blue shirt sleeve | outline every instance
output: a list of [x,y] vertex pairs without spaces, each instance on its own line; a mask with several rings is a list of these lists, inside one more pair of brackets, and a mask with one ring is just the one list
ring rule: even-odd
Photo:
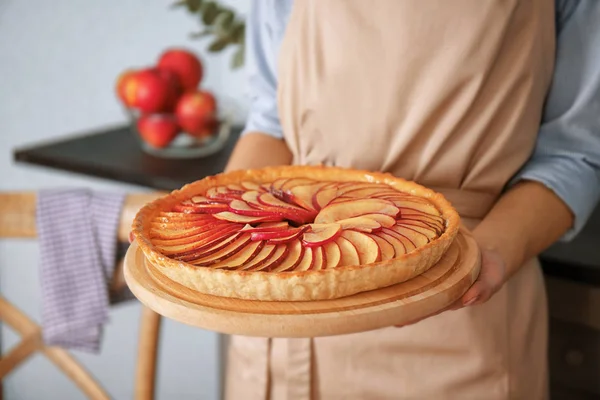
[[564,1],[557,2],[558,19],[557,55],[553,80],[546,103],[536,147],[532,156],[510,183],[513,184],[521,180],[532,180],[542,183],[563,200],[573,213],[575,218],[574,226],[560,239],[564,242],[572,240],[581,230],[589,218],[600,198],[600,0]]
[[246,24],[246,39],[245,68],[247,75],[248,88],[250,100],[247,120],[242,135],[251,132],[261,132],[277,138],[284,138],[279,118],[277,103],[277,60],[280,45],[287,22],[291,2],[279,0],[252,0],[249,14]]

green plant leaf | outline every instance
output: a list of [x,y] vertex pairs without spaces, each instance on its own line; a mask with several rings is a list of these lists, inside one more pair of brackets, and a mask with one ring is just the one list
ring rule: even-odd
[[242,21],[236,21],[236,22],[231,28],[231,30],[229,34],[230,35],[233,42],[239,44],[243,43],[244,39],[245,31],[245,23]]
[[235,17],[233,11],[229,10],[221,10],[215,18],[214,25],[218,29],[220,33],[224,33],[228,31],[232,25]]
[[197,39],[208,36],[214,33],[212,29],[208,29],[208,28],[204,30],[203,31],[191,33],[190,36],[191,39]]
[[207,1],[203,3],[201,8],[202,18],[202,22],[206,25],[211,25],[214,23],[215,19],[219,12],[219,9],[217,5],[214,1]]
[[189,12],[193,13],[197,12],[200,8],[202,4],[202,0],[182,0],[180,1],[176,2],[180,5],[185,5],[187,8]]
[[228,37],[219,37],[209,45],[208,50],[210,52],[219,52],[223,50],[230,42]]
[[245,53],[244,52],[244,46],[240,46],[236,51],[233,56],[231,62],[231,66],[233,69],[237,69],[243,66],[244,64]]

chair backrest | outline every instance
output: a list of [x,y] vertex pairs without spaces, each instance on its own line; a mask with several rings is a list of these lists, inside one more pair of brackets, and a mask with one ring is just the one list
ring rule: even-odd
[[[36,227],[36,192],[5,192],[0,194],[0,238],[33,238],[37,236]],[[123,205],[118,233],[118,240],[126,242],[128,238],[131,224],[138,210],[145,204],[164,194],[160,192],[154,192],[152,193],[144,193],[128,194]]]

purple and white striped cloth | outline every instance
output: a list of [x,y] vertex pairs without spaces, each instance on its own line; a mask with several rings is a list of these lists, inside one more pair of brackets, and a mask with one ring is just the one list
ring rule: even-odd
[[46,344],[99,353],[104,323],[108,321],[110,302],[109,285],[115,269],[117,245],[117,230],[124,198],[123,194],[95,192],[86,188],[41,190],[37,195],[37,226],[40,248],[40,266],[42,297],[42,323],[43,337]]

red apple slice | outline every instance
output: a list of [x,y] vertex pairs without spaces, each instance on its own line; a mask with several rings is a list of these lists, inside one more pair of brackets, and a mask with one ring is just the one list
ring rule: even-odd
[[400,216],[400,220],[406,220],[419,221],[435,229],[440,235],[444,230],[444,224],[442,218],[424,214],[422,213],[415,213],[411,214],[401,213]]
[[286,245],[278,245],[281,246],[286,246],[288,251],[287,252],[285,259],[274,268],[270,269],[271,272],[283,272],[292,270],[300,263],[303,258],[304,252],[304,248],[299,240],[295,240]]
[[380,248],[375,240],[370,235],[363,233],[350,230],[347,230],[342,232],[341,236],[353,244],[357,251],[359,256],[359,261],[361,265],[373,263],[381,260],[381,253]]
[[393,235],[388,232],[381,231],[374,234],[374,235],[379,237],[391,244],[394,249],[394,257],[399,257],[403,255],[407,254],[408,251],[406,245],[407,243],[410,247],[408,248],[414,249],[414,245],[409,241],[405,238],[400,239],[397,235]]
[[315,223],[330,223],[367,214],[380,214],[389,215],[394,217],[398,214],[399,210],[394,204],[388,201],[379,199],[358,199],[347,202],[331,204],[322,209],[316,217],[315,219]]
[[325,256],[326,264],[325,268],[329,269],[338,267],[340,263],[341,259],[341,253],[340,249],[338,245],[334,240],[322,246]]
[[280,222],[282,219],[282,217],[277,215],[265,216],[261,217],[240,215],[229,211],[225,211],[214,214],[215,218],[222,220],[236,223],[247,224],[265,222]]
[[165,247],[160,248],[162,253],[178,260],[183,261],[188,261],[207,256],[216,252],[236,241],[241,235],[238,231],[228,235],[217,234],[203,240],[200,242],[195,242],[187,245],[177,246],[170,248],[165,246]]
[[368,186],[360,187],[350,188],[351,190],[344,191],[343,195],[347,197],[356,198],[369,198],[376,197],[376,195],[387,192],[389,190],[389,186],[386,188],[378,185],[374,186],[370,185],[372,186]]
[[280,190],[284,192],[287,192],[294,187],[299,186],[309,185],[315,183],[315,181],[311,179],[305,178],[292,178],[287,180],[284,184],[280,186]]
[[260,268],[272,255],[275,251],[277,246],[274,245],[264,244],[259,253],[249,262],[236,269],[240,271],[248,270],[252,270]]
[[313,205],[316,210],[320,210],[324,208],[332,201],[337,197],[337,188],[334,184],[330,184],[318,190],[313,199]]
[[200,245],[220,236],[225,236],[233,234],[237,232],[238,228],[234,226],[227,226],[207,229],[190,235],[174,238],[165,238],[163,237],[150,239],[155,246],[166,247],[180,246],[187,247],[193,246],[198,247]]
[[352,230],[356,230],[361,232],[365,232],[369,233],[373,231],[381,228],[381,226],[378,222],[373,219],[369,218],[365,216],[355,217],[338,221],[337,223],[345,230],[351,229]]
[[339,236],[335,241],[338,246],[340,250],[341,256],[339,267],[359,265],[360,263],[358,252],[354,245],[349,241],[343,237]]
[[184,203],[178,204],[173,206],[173,210],[178,212],[187,213],[217,213],[228,209],[228,205],[221,203],[204,203],[196,204],[191,202],[186,204]]
[[390,228],[386,228],[382,230],[382,232],[391,236],[392,236],[400,241],[404,247],[406,253],[410,253],[416,249],[416,245],[410,239],[398,232]]
[[437,229],[423,222],[419,221],[404,219],[402,219],[397,222],[398,225],[406,227],[421,233],[425,235],[430,241],[438,237],[439,233]]
[[243,194],[242,195],[242,199],[250,205],[254,207],[258,207],[258,208],[263,206],[265,205],[258,201],[258,197],[261,193],[258,191],[248,191]]
[[256,208],[250,206],[249,204],[242,200],[232,200],[229,205],[229,210],[234,213],[240,215],[252,216],[257,217],[267,216],[276,214],[276,210],[263,210]]
[[279,178],[272,182],[270,186],[270,189],[275,192],[280,192],[281,190],[282,185],[286,183],[290,178]]
[[323,182],[315,183],[315,184],[295,186],[289,189],[288,194],[289,198],[292,202],[305,209],[312,211],[316,211],[316,210],[313,204],[313,199],[317,191],[322,187],[328,183]]
[[390,227],[396,224],[396,220],[393,216],[382,214],[364,214],[363,217],[371,219],[379,223],[381,227]]
[[228,184],[226,188],[230,191],[236,192],[243,193],[247,190],[244,187],[238,184]]
[[323,251],[323,247],[322,246],[318,247],[312,248],[313,254],[313,263],[311,267],[311,270],[320,270],[325,268],[326,264],[325,256]]
[[396,253],[394,246],[387,240],[380,236],[376,234],[371,235],[372,239],[374,239],[377,243],[380,248],[381,254],[381,260],[386,260],[393,259]]
[[235,253],[231,256],[227,258],[215,263],[210,266],[213,268],[225,268],[229,269],[236,268],[252,260],[261,250],[264,245],[264,242],[251,242],[248,244],[239,251]]
[[[379,192],[390,188],[388,185],[368,182],[353,182],[345,184],[338,189],[338,196],[349,195],[353,197],[358,197],[353,194],[360,190],[370,189],[371,190],[376,190]],[[360,197],[371,197],[369,196],[357,196]]]
[[253,241],[262,240],[275,240],[270,244],[278,244],[287,242],[296,239],[302,235],[304,231],[309,227],[304,226],[302,227],[294,228],[290,228],[286,230],[277,230],[269,231],[255,232],[251,233],[251,237]]
[[394,200],[393,203],[399,208],[401,213],[410,211],[414,210],[422,212],[431,215],[435,216],[439,216],[442,214],[432,205],[416,201],[410,200]]
[[239,184],[247,191],[256,191],[260,190],[260,186],[258,183],[249,181],[244,181]]
[[261,223],[256,226],[254,226],[247,224],[239,231],[243,232],[249,232],[251,233],[256,232],[260,232],[286,230],[289,228],[289,224],[285,221],[281,222],[273,222]]
[[313,252],[312,248],[308,247],[304,247],[304,252],[302,258],[299,263],[298,263],[294,269],[294,271],[305,271],[310,270],[313,264]]
[[270,271],[275,268],[283,262],[286,258],[287,254],[289,250],[286,245],[275,245],[275,250],[271,256],[267,260],[259,266],[254,267],[251,271]]
[[258,202],[264,206],[266,206],[278,208],[291,209],[301,213],[307,213],[307,211],[295,205],[290,204],[283,201],[277,198],[270,193],[263,193],[258,196]]
[[428,237],[424,234],[408,227],[397,225],[390,229],[408,238],[412,242],[414,243],[416,247],[420,247],[426,245],[429,241]]
[[250,243],[251,243],[249,234],[242,234],[226,246],[221,248],[209,255],[196,259],[188,260],[189,263],[200,266],[208,266],[219,262],[225,259],[230,257],[240,251],[244,248]]
[[341,233],[342,229],[339,224],[311,224],[309,230],[303,233],[302,241],[305,246],[310,247],[314,247],[323,245],[334,240]]

